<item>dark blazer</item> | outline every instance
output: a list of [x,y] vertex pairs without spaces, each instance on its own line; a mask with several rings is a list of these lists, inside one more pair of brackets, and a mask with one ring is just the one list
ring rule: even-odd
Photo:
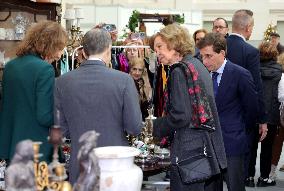
[[29,139],[43,142],[40,151],[44,156],[39,159],[51,161],[52,147],[47,140],[50,126],[53,125],[53,93],[55,73],[52,65],[43,60],[39,57],[34,55],[26,55],[14,59],[6,64],[3,79],[3,94],[2,107],[0,113],[0,158],[11,159],[14,153],[15,147],[18,142],[22,140]]
[[137,91],[131,76],[125,73],[113,69],[107,68],[103,62],[99,61],[88,61],[81,64],[79,68],[63,75],[56,80],[55,99],[55,108],[60,112],[60,123],[66,135],[71,137],[71,156],[69,170],[71,183],[74,183],[79,173],[79,165],[77,159],[77,154],[80,147],[78,141],[80,136],[85,132],[90,130],[94,130],[100,134],[97,144],[98,147],[105,146],[127,146],[128,142],[126,136],[125,131],[132,135],[136,135],[141,132],[142,124],[142,120]]
[[241,66],[246,69],[250,72],[253,78],[254,82],[258,95],[257,97],[258,101],[258,120],[256,120],[260,123],[266,123],[267,119],[266,118],[264,101],[263,94],[263,90],[261,78],[260,73],[260,57],[258,49],[257,49],[243,40],[242,38],[236,35],[229,35],[227,38],[227,59],[234,63]]
[[[212,156],[211,165],[213,173],[216,174],[220,173],[220,168],[224,169],[227,166],[224,145],[216,107],[214,97],[211,78],[207,70],[204,66],[198,59],[194,58],[190,55],[188,55],[182,60],[191,62],[194,66],[198,73],[198,80],[201,80],[205,86],[205,90],[208,96],[209,103],[212,110],[213,115],[216,127],[216,131],[209,133],[205,131],[202,132],[194,129],[189,128],[191,123],[191,104],[187,85],[187,81],[184,73],[180,67],[176,67],[170,70],[169,78],[167,83],[169,88],[168,91],[167,114],[163,117],[157,118],[154,122],[154,136],[159,137],[164,137],[174,133],[174,137],[171,146],[171,161],[173,165],[176,163],[176,159],[183,159],[190,155],[192,151],[203,146],[203,141],[209,137],[209,144],[208,151]],[[187,190],[189,189],[180,184],[179,176],[171,176],[171,190]]]
[[233,156],[240,155],[244,154],[247,150],[247,146],[246,127],[248,127],[247,123],[254,124],[255,122],[257,106],[257,101],[258,100],[254,99],[257,95],[251,74],[250,75],[249,71],[227,60],[221,79],[218,89],[218,92],[215,98],[221,126],[222,132],[226,153],[229,156]]

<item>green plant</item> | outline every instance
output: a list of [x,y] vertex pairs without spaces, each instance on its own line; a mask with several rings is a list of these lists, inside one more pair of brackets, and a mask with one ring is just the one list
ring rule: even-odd
[[181,15],[177,14],[175,15],[173,15],[173,20],[178,23],[183,24],[185,22],[184,15],[185,14]]
[[139,12],[136,10],[135,9],[132,13],[132,14],[129,19],[128,25],[128,29],[129,28],[131,32],[135,32],[135,28],[138,27],[139,19],[140,12]]

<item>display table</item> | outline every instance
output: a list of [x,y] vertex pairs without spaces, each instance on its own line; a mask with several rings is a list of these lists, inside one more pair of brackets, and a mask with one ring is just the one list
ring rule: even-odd
[[165,171],[169,170],[170,164],[170,160],[168,159],[159,159],[158,162],[150,166],[148,165],[149,166],[144,166],[140,164],[136,164],[142,169],[143,173],[143,180],[146,181],[147,181],[150,176],[153,176],[159,174],[163,172],[167,172]]

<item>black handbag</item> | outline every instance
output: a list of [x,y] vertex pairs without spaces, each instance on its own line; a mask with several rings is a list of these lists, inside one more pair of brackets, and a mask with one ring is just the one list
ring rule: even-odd
[[204,152],[199,152],[199,154],[197,154],[188,158],[178,161],[177,161],[176,165],[181,179],[183,183],[188,184],[199,182],[202,182],[208,179],[213,175],[212,172],[209,159],[210,161],[211,156],[208,156],[207,152],[206,151],[206,147],[204,144],[203,151]]

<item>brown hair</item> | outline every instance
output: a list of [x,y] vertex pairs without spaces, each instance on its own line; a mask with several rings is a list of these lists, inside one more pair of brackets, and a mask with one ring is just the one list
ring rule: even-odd
[[226,38],[225,40],[224,36],[219,33],[207,33],[204,38],[201,39],[197,45],[198,50],[199,49],[202,49],[208,46],[212,46],[214,52],[219,53],[220,53],[221,50],[224,50],[226,52],[227,47],[226,42]]
[[215,19],[212,23],[212,24],[214,28],[215,21],[222,20],[223,20],[227,28],[228,28],[228,23],[226,19],[221,17],[219,17]]
[[208,33],[206,29],[198,29],[200,30],[196,30],[193,35],[194,42],[196,42],[196,36],[197,34],[202,32],[206,35]]
[[260,54],[260,61],[273,60],[277,60],[277,57],[279,53],[278,52],[276,47],[270,44],[272,43],[264,41],[260,44],[259,48]]
[[183,27],[176,23],[174,23],[169,25],[168,25],[162,29],[157,34],[155,37],[160,36],[167,44],[168,49],[172,50],[173,49],[179,53],[180,53],[181,56],[186,56],[184,55],[189,54],[193,55],[194,53],[194,44],[193,39],[189,33],[189,31],[184,27]]
[[57,51],[62,50],[63,50],[66,45],[67,39],[67,34],[65,30],[60,24],[53,21],[42,21],[40,22],[32,25],[28,30],[24,38],[18,47],[16,52],[17,56],[21,56],[29,54],[35,54],[39,55],[43,58],[49,57],[52,58]]

